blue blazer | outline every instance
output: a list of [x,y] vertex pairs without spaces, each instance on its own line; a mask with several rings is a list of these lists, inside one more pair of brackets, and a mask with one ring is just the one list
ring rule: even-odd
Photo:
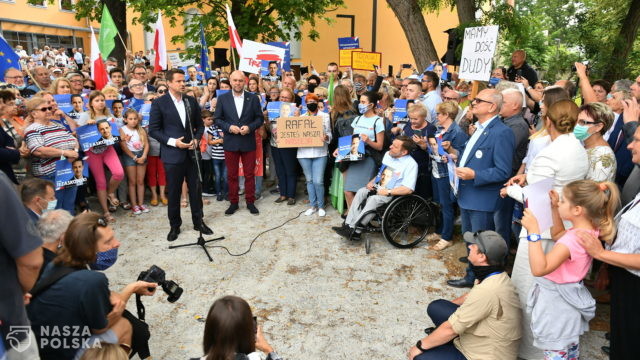
[[627,148],[627,142],[622,130],[624,125],[623,115],[621,114],[608,140],[608,142],[615,154],[617,166],[615,181],[622,189],[626,180],[629,176],[634,166],[631,153]]
[[[264,116],[261,108],[259,96],[244,91],[244,102],[242,112],[240,118],[238,116],[232,92],[230,91],[217,97],[217,103],[214,115],[215,123],[224,131],[224,136],[223,147],[225,151],[256,151],[255,131],[264,124]],[[247,125],[251,131],[246,135],[234,134],[230,133],[229,128],[233,125],[240,127]]]
[[[151,106],[149,124],[149,135],[160,143],[160,156],[163,163],[170,164],[180,164],[189,159],[191,150],[174,147],[167,144],[170,138],[177,139],[184,136],[183,142],[188,142],[192,139],[190,131],[183,125],[178,112],[169,93],[166,94],[154,100]],[[194,135],[196,140],[200,140],[204,132],[204,128],[201,116],[201,110],[199,105],[193,97],[183,95],[183,101],[189,101],[190,113],[187,114],[188,123],[192,126]]]
[[459,180],[458,197],[458,203],[460,207],[467,210],[486,211],[492,212],[497,209],[500,197],[499,191],[503,185],[510,177],[515,149],[515,137],[513,131],[502,122],[500,118],[496,116],[484,130],[482,135],[470,150],[465,166],[475,170],[475,178],[471,180]]

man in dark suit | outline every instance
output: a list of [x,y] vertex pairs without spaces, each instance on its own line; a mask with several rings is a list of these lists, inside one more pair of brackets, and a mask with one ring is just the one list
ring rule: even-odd
[[49,181],[37,178],[32,178],[24,181],[20,190],[21,199],[26,210],[33,223],[36,224],[45,211],[55,209],[56,203],[54,184]]
[[180,198],[183,181],[187,181],[194,229],[208,235],[214,232],[204,224],[203,217],[200,181],[196,162],[199,155],[194,149],[198,149],[197,140],[203,136],[204,128],[198,103],[194,98],[184,95],[186,89],[184,72],[178,68],[167,71],[166,78],[169,92],[153,101],[150,112],[149,135],[161,143],[161,150],[160,155],[166,171],[168,192],[168,213],[171,229],[167,237],[168,241],[174,241],[179,235],[182,222],[180,215]]
[[239,161],[242,161],[245,180],[245,197],[247,208],[251,214],[257,215],[260,211],[254,206],[255,196],[255,178],[256,148],[255,131],[265,122],[258,97],[249,93],[244,90],[245,82],[245,76],[241,71],[235,70],[230,77],[232,91],[219,96],[214,116],[216,124],[224,130],[224,139],[225,163],[227,167],[230,207],[225,211],[225,215],[232,215],[238,208],[239,197],[238,192],[239,188],[238,179]]
[[[458,201],[461,213],[462,227],[462,232],[475,232],[495,229],[493,217],[500,204],[499,190],[511,175],[515,150],[515,136],[513,131],[501,121],[498,115],[501,109],[503,100],[501,93],[492,89],[480,91],[471,104],[471,110],[478,120],[475,131],[469,139],[461,156],[456,173],[459,178]],[[446,281],[450,286],[459,287],[472,287],[475,279],[472,269],[468,266],[466,276],[462,279]]]

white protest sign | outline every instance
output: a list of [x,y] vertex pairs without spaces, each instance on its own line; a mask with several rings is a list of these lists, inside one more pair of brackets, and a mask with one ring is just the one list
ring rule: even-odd
[[243,40],[242,57],[239,64],[239,70],[255,74],[259,74],[262,61],[275,61],[279,63],[280,68],[285,57],[285,49],[248,40]]
[[484,26],[482,27],[470,27],[465,29],[463,47],[461,60],[459,78],[466,80],[489,81],[492,69],[492,59],[495,52],[499,26]]

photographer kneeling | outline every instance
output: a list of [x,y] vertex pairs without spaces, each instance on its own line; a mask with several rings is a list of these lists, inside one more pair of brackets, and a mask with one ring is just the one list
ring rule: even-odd
[[72,220],[64,236],[65,246],[59,251],[58,255],[46,269],[31,293],[33,297],[27,308],[28,314],[37,340],[41,358],[46,359],[78,359],[87,348],[96,347],[102,342],[119,344],[127,350],[131,348],[133,331],[131,323],[123,315],[127,301],[132,294],[153,295],[158,284],[141,281],[137,281],[128,285],[119,293],[110,291],[107,278],[103,273],[90,270],[89,265],[95,266],[97,262],[103,270],[114,264],[117,258],[116,251],[120,244],[106,220],[101,216],[94,213],[85,213],[79,215]]
[[356,240],[360,239],[360,229],[356,227],[354,235],[350,235],[358,223],[362,226],[367,225],[375,215],[371,213],[366,215],[361,219],[361,215],[376,209],[380,206],[391,201],[393,196],[409,195],[414,192],[418,173],[418,165],[410,154],[415,148],[414,142],[406,136],[398,136],[393,141],[383,158],[382,163],[377,175],[366,186],[358,190],[350,207],[344,224],[340,227],[331,227],[335,232],[344,237]]
[[259,360],[260,356],[256,353],[256,349],[268,354],[266,360],[283,360],[269,344],[264,337],[261,326],[258,326],[256,321],[247,302],[242,298],[234,296],[226,296],[215,301],[209,311],[205,324],[203,343],[204,356],[199,360]]

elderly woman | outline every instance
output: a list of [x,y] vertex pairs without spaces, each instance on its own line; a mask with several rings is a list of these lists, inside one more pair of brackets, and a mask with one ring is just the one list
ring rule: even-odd
[[603,136],[611,126],[614,118],[614,114],[608,106],[599,102],[586,104],[581,107],[577,122],[573,132],[577,139],[583,141],[589,160],[589,169],[586,178],[598,182],[609,181],[614,182],[616,173],[616,161],[615,154]]
[[[27,111],[34,122],[25,129],[25,141],[32,156],[31,171],[35,177],[41,178],[55,183],[56,162],[62,158],[72,161],[78,157],[78,143],[71,133],[58,123],[51,121],[51,113],[53,109],[44,98],[35,96],[27,102]],[[74,214],[74,208],[77,186],[56,190],[56,209],[64,209]]]
[[[119,294],[110,290],[108,279],[102,272],[90,270],[89,268],[107,269],[117,261],[117,250],[120,244],[104,218],[94,213],[82,213],[72,220],[64,235],[64,245],[60,250],[58,255],[44,271],[41,277],[45,279],[60,278],[34,296],[27,308],[31,324],[41,345],[40,354],[43,359],[79,359],[85,349],[83,343],[94,344],[103,342],[119,344],[130,349],[132,342],[132,327],[128,320],[122,315],[128,300],[132,294],[153,295],[158,284],[141,281],[130,283]],[[55,346],[56,342],[39,336],[46,336],[47,332],[40,330],[46,327],[61,329],[65,327],[81,329],[71,334],[63,334],[55,339],[64,342],[68,346]]]
[[418,175],[414,193],[426,199],[431,199],[433,195],[432,186],[431,171],[429,152],[427,149],[428,144],[426,138],[435,135],[437,128],[427,121],[428,113],[428,109],[421,103],[417,103],[409,106],[407,111],[409,122],[402,130],[400,134],[409,137],[415,142],[417,146],[411,155],[418,165]]
[[[527,173],[514,176],[500,192],[503,197],[507,195],[519,202],[523,201],[523,186],[547,179],[553,179],[553,189],[561,195],[563,186],[573,181],[584,179],[589,168],[587,153],[581,144],[572,133],[578,118],[579,108],[573,101],[566,99],[555,102],[546,109],[544,119],[545,125],[551,142],[539,152],[527,167]],[[512,281],[519,295],[523,310],[527,308],[527,297],[533,280],[529,260],[526,229],[522,229],[512,275]],[[530,313],[524,311],[523,322],[523,335],[520,346],[519,357],[526,359],[535,359],[543,357],[542,351],[533,345],[533,336],[530,325],[531,319]],[[542,235],[541,242],[546,254],[552,247],[554,242],[551,237],[550,230],[546,230]],[[565,223],[565,228],[569,228],[571,223]]]
[[436,111],[436,115],[438,130],[437,136],[441,136],[442,140],[442,147],[450,156],[442,156],[438,154],[431,154],[432,172],[432,182],[434,198],[437,198],[441,208],[441,212],[442,222],[436,230],[436,235],[428,237],[433,241],[438,240],[438,242],[430,249],[440,251],[452,245],[455,211],[454,212],[455,196],[450,185],[449,179],[447,163],[451,161],[455,162],[464,149],[464,147],[469,137],[454,121],[457,115],[459,109],[457,103],[450,101],[437,104]]
[[306,96],[307,116],[320,116],[322,119],[322,127],[324,135],[323,140],[323,145],[318,147],[302,147],[297,149],[297,157],[305,176],[310,205],[310,209],[305,212],[306,217],[317,211],[320,218],[326,215],[324,208],[324,178],[328,152],[328,144],[331,140],[331,130],[329,114],[319,111],[318,106],[318,98],[315,94],[311,93]]

